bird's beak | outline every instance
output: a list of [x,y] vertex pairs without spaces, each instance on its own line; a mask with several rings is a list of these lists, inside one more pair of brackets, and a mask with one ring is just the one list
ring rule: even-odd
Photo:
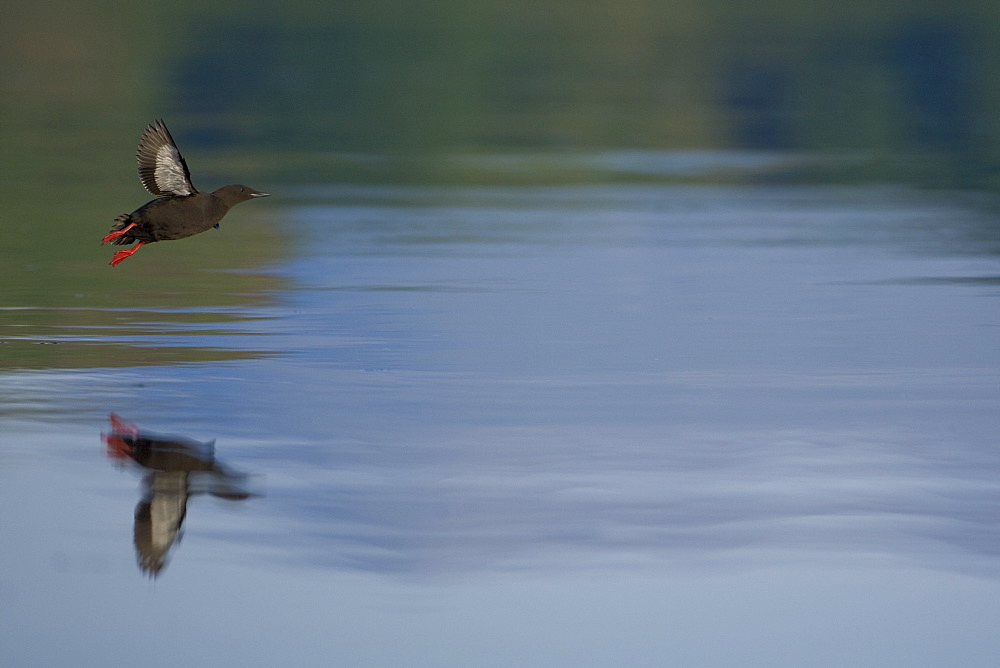
[[270,193],[266,193],[257,191],[259,192],[255,192],[251,193],[251,197],[265,197],[270,196]]

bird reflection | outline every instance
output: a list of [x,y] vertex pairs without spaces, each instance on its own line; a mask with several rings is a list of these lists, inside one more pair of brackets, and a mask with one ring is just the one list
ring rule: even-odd
[[135,509],[134,540],[139,566],[143,573],[154,578],[165,568],[171,547],[179,540],[189,497],[204,493],[227,500],[238,501],[256,496],[246,489],[247,475],[222,466],[214,457],[214,440],[204,443],[181,437],[160,435],[142,431],[136,426],[111,413],[111,433],[101,435],[109,457],[122,462],[132,460],[148,471],[143,481],[143,497]]

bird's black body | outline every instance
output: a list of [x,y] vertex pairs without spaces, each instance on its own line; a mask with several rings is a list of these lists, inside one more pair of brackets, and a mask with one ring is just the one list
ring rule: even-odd
[[196,192],[190,195],[165,196],[152,200],[130,214],[124,214],[118,217],[110,231],[115,232],[134,224],[128,231],[111,241],[117,245],[126,245],[139,241],[149,243],[157,241],[182,239],[216,227],[233,205],[264,194],[245,186],[230,185],[211,193]]
[[123,214],[116,219],[103,243],[111,242],[117,245],[126,245],[139,242],[135,248],[116,252],[111,264],[116,265],[132,254],[145,243],[189,237],[217,226],[232,206],[247,200],[269,195],[244,185],[229,185],[209,193],[200,192],[192,184],[188,168],[164,123],[159,121],[145,129],[137,151],[140,179],[148,191],[158,197],[129,214]]

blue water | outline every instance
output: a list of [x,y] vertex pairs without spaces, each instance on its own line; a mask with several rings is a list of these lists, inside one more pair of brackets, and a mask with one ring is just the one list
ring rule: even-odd
[[[0,550],[0,662],[4,665],[218,664],[269,665],[830,665],[995,665],[1000,656],[994,625],[1000,613],[1000,458],[995,447],[1000,415],[1000,249],[995,197],[904,189],[612,185],[521,188],[289,187],[272,223],[295,240],[290,258],[253,271],[278,275],[282,285],[242,306],[158,309],[136,305],[103,313],[121,334],[65,331],[58,345],[107,348],[108,363],[82,369],[14,370],[0,376],[0,524],[6,537]],[[215,442],[215,457],[248,474],[257,496],[238,500],[191,496],[178,542],[155,583],[141,575],[131,541],[144,472],[103,456],[110,412],[153,432]],[[163,360],[170,349],[204,348],[201,359],[122,367],[112,362],[121,345]]]

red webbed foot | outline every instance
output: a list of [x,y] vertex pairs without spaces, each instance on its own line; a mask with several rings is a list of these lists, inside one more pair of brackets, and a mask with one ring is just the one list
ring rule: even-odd
[[124,235],[127,231],[136,226],[136,223],[131,223],[126,227],[120,230],[112,232],[105,236],[102,240],[102,244],[106,243],[114,239]]
[[117,251],[110,262],[110,266],[116,266],[139,250],[143,246],[145,242],[139,242],[135,247],[125,250]]

